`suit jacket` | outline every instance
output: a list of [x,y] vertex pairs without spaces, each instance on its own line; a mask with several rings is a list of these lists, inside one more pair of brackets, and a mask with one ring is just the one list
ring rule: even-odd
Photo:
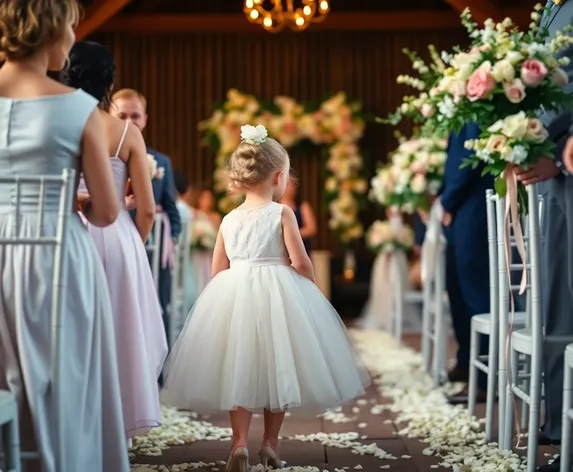
[[[547,129],[549,134],[549,138],[557,144],[556,154],[555,156],[556,160],[561,161],[563,152],[567,139],[573,132],[571,128],[573,121],[573,110],[569,109],[563,109],[557,112],[545,112],[541,113],[540,118]],[[553,5],[550,13],[545,15],[541,22],[541,26],[548,28],[551,37],[554,37],[557,31],[563,30],[567,26],[573,24],[573,0],[567,0],[561,5],[556,5],[550,0],[548,6]],[[570,64],[561,68],[567,73],[569,80],[568,84],[564,88],[566,92],[573,93],[573,46],[570,46],[560,53],[558,57],[567,57],[571,59]]]
[[493,177],[489,175],[482,177],[483,164],[474,169],[468,167],[460,168],[464,160],[471,155],[471,151],[466,149],[464,145],[466,140],[478,138],[481,133],[477,123],[467,123],[458,134],[452,133],[449,138],[446,164],[445,165],[444,182],[441,193],[441,203],[445,211],[454,215],[465,210],[475,211],[474,205],[478,203],[478,208],[483,207],[483,213],[485,217],[485,190],[493,187]]
[[152,179],[153,192],[156,205],[160,205],[169,218],[171,229],[171,235],[175,240],[179,237],[181,229],[181,224],[180,215],[176,205],[176,200],[174,178],[170,158],[148,147],[147,152],[155,157],[158,169],[162,167],[165,169],[164,177],[160,179]]

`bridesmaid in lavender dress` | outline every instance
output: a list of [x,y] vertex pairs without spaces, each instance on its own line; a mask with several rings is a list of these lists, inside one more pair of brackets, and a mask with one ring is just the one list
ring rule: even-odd
[[[124,438],[113,323],[108,289],[102,265],[94,244],[77,214],[69,220],[64,256],[67,269],[64,281],[66,288],[62,301],[65,321],[63,337],[66,417],[64,426],[65,466],[56,471],[54,461],[55,436],[52,427],[55,410],[50,381],[51,335],[50,309],[52,294],[53,248],[17,245],[0,247],[0,389],[8,389],[16,395],[20,405],[22,450],[40,452],[40,461],[25,461],[25,471],[37,472],[129,472],[129,463]],[[0,3],[0,25],[2,32],[0,60],[5,62],[0,70],[0,174],[8,176],[56,175],[69,168],[83,171],[94,200],[83,208],[89,223],[103,227],[114,222],[119,211],[105,145],[104,128],[94,99],[82,91],[69,88],[47,77],[47,69],[60,70],[74,41],[73,28],[79,15],[76,0],[50,0],[36,1],[12,0]],[[39,193],[37,185],[21,185],[21,207],[15,208],[16,189],[3,186],[0,192],[0,237],[11,236],[15,212],[19,210],[21,236],[33,237],[39,222],[37,211]],[[43,235],[53,237],[57,228],[59,193],[48,185],[42,217]]]
[[[69,65],[64,74],[64,81],[70,86],[82,89],[99,101],[101,115],[107,131],[111,164],[121,209],[116,222],[109,227],[100,228],[88,223],[88,229],[99,251],[107,277],[116,329],[116,339],[126,439],[147,432],[152,428],[160,425],[161,414],[157,381],[167,354],[167,344],[161,316],[161,311],[144,245],[153,223],[155,207],[145,144],[140,131],[128,121],[124,122],[108,114],[111,92],[114,81],[114,61],[110,53],[98,43],[79,41],[71,49]],[[134,225],[125,204],[125,192],[128,173],[130,178],[137,212]],[[87,190],[80,182],[80,195]],[[83,194],[84,199],[90,197]]]

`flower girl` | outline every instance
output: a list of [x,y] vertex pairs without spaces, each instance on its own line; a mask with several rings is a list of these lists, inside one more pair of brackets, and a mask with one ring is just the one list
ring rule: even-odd
[[163,394],[166,401],[174,406],[202,413],[229,411],[233,437],[232,448],[227,464],[227,472],[246,472],[249,467],[247,440],[252,413],[264,410],[265,428],[259,453],[263,465],[278,468],[282,466],[278,453],[278,438],[286,410],[319,413],[363,395],[370,380],[366,371],[359,363],[340,317],[315,285],[312,264],[305,250],[293,210],[276,202],[285,191],[290,167],[289,155],[278,142],[268,137],[265,127],[241,127],[241,143],[229,160],[229,179],[233,188],[246,194],[244,203],[224,218],[217,237],[212,268],[214,277],[197,301],[167,362],[167,378]]

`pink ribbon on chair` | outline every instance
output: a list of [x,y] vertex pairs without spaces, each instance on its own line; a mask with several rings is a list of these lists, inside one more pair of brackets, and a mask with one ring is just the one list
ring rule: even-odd
[[[511,213],[511,222],[514,232],[517,249],[523,263],[523,268],[519,294],[522,295],[525,291],[527,284],[527,273],[525,247],[523,234],[519,217],[518,204],[518,186],[517,177],[514,168],[508,166],[504,172],[504,179],[506,183],[507,193],[505,215],[505,246],[507,274],[509,281],[509,285],[511,288],[511,255],[510,232],[509,218]],[[513,302],[513,297],[511,297],[512,303],[512,311],[514,311]]]
[[[519,294],[521,295],[525,292],[527,284],[527,271],[524,239],[519,217],[518,198],[518,183],[516,174],[513,166],[507,166],[503,174],[506,185],[506,203],[504,223],[505,239],[505,260],[510,296],[510,317],[505,348],[505,358],[507,373],[507,382],[509,387],[511,383],[511,366],[509,353],[509,349],[513,328],[515,313],[515,301],[511,288],[512,284],[511,279],[511,265],[512,255],[510,237],[510,215],[518,252],[523,264],[523,270],[520,285]],[[514,397],[513,404],[517,442],[516,447],[519,447],[521,435],[520,423],[517,419],[517,405]]]
[[161,214],[163,231],[163,240],[161,258],[161,268],[164,269],[168,267],[173,270],[174,266],[174,243],[171,234],[171,230],[170,221],[168,216],[163,210],[162,205],[157,205],[156,210],[157,214]]

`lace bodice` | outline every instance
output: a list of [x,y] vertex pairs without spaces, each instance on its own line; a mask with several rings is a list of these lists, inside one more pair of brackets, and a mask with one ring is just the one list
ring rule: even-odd
[[282,230],[281,220],[283,205],[271,202],[261,207],[249,210],[234,210],[224,218],[221,227],[226,252],[230,262],[251,261],[277,259],[288,260]]

